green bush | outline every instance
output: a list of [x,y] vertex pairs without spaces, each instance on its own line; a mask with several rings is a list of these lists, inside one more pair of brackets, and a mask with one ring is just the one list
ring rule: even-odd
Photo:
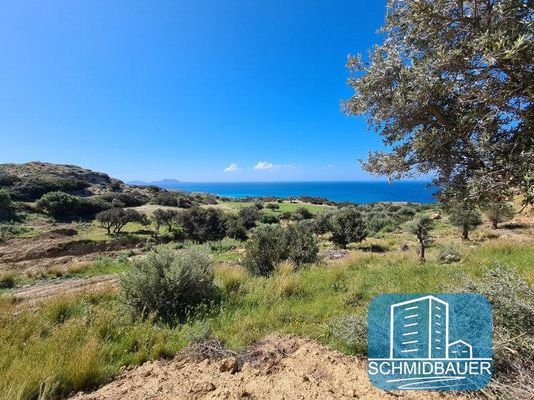
[[13,212],[12,203],[11,197],[8,191],[4,189],[0,189],[0,220],[7,219],[11,217]]
[[134,191],[129,193],[107,193],[97,196],[96,195],[96,199],[101,200],[110,204],[110,206],[114,202],[120,202],[123,207],[135,207],[143,205],[147,203],[148,199],[145,195],[137,191]]
[[371,213],[367,218],[366,225],[370,235],[375,235],[383,231],[391,231],[392,227],[396,225],[396,221],[392,218],[384,214],[380,213],[379,214]]
[[181,226],[185,236],[187,239],[201,243],[208,241],[216,241],[222,239],[226,235],[225,217],[222,211],[214,208],[209,208],[193,207],[179,213],[177,217],[177,223]]
[[66,193],[57,191],[47,193],[41,197],[41,199],[37,202],[37,206],[55,218],[62,218],[75,216],[79,214],[82,202],[80,197]]
[[268,203],[265,207],[273,211],[278,210],[280,208],[279,204],[275,203]]
[[267,276],[272,274],[279,263],[285,260],[291,260],[295,265],[299,266],[304,263],[309,263],[317,261],[319,248],[317,240],[310,226],[306,223],[292,224],[288,228],[284,228],[279,225],[262,225],[256,229],[246,246],[246,254],[244,262],[245,267],[252,273],[256,275]]
[[217,291],[214,282],[213,264],[206,249],[190,248],[174,254],[168,251],[160,251],[151,253],[143,260],[135,262],[130,270],[121,277],[121,287],[126,303],[137,313],[144,317],[154,314],[165,322],[172,322],[176,320],[183,320],[200,306],[209,304],[217,299]]
[[343,248],[346,248],[347,244],[354,242],[360,242],[366,238],[367,234],[362,216],[360,212],[356,208],[351,206],[352,207],[345,207],[336,212],[333,216],[331,220],[332,241],[337,245]]
[[348,315],[350,316],[345,316],[334,319],[329,325],[329,331],[332,337],[338,341],[348,349],[356,354],[361,354],[365,355],[367,352],[367,323],[366,318],[356,315]]
[[11,192],[14,199],[22,201],[33,201],[39,199],[45,194],[51,192],[63,192],[71,194],[78,192],[90,186],[89,182],[74,178],[28,178],[17,182],[11,188]]
[[262,214],[261,209],[255,206],[249,206],[251,207],[246,207],[239,209],[238,216],[241,221],[243,225],[246,229],[250,229],[256,226],[257,221],[259,220]]
[[322,211],[316,215],[314,222],[314,231],[318,234],[324,234],[330,231],[331,229],[331,220],[334,213],[333,211],[329,210],[324,210]]
[[179,207],[179,198],[176,193],[172,192],[161,192],[155,195],[151,202],[157,205],[175,207]]
[[272,214],[265,214],[261,216],[260,222],[264,224],[275,224],[279,222],[279,220],[277,216]]
[[314,214],[308,209],[304,207],[300,207],[296,209],[293,215],[297,214],[301,216],[300,220],[310,219],[314,217]]
[[246,254],[244,262],[245,267],[252,273],[256,275],[267,276],[272,274],[277,264],[288,258],[287,249],[287,236],[284,229],[278,225],[262,225],[256,229],[246,245]]
[[313,233],[311,227],[304,222],[301,223],[290,225],[286,230],[287,257],[298,266],[304,263],[311,263],[317,261],[319,249],[317,239]]
[[247,239],[248,235],[247,234],[247,230],[244,226],[239,218],[235,215],[231,214],[226,214],[224,223],[226,234],[229,238],[240,240],[242,241]]

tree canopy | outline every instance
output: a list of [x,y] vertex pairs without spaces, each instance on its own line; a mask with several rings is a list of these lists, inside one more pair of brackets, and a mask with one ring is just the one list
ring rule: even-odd
[[393,179],[431,173],[440,189],[440,198],[446,202],[452,199],[479,202],[508,198],[519,193],[524,195],[525,203],[534,202],[534,109],[533,105],[534,91],[534,10],[529,0],[388,0],[386,24],[382,29],[385,41],[372,49],[368,61],[362,55],[350,56],[348,64],[351,74],[349,84],[354,90],[354,95],[342,105],[346,113],[354,115],[366,115],[370,126],[379,132],[387,150],[370,153],[363,166],[369,171],[387,175]]

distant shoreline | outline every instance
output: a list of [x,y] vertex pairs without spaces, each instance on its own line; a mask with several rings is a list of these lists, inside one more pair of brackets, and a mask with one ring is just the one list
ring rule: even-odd
[[167,184],[163,184],[159,182],[150,183],[168,190],[179,190],[190,192],[204,193],[236,199],[269,197],[284,199],[302,197],[311,197],[322,198],[336,202],[350,202],[362,204],[381,202],[398,202],[435,203],[436,199],[432,195],[438,190],[427,181],[404,181],[398,182],[376,181],[326,181],[284,182],[174,182]]

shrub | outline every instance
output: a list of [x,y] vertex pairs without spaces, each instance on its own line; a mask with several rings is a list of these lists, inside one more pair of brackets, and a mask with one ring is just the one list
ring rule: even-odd
[[178,207],[179,201],[178,203],[178,198],[174,193],[170,192],[160,192],[162,193],[158,193],[152,200],[152,203],[163,206]]
[[314,231],[318,234],[324,234],[331,230],[331,220],[334,213],[330,210],[324,210],[322,211],[316,215],[314,222]]
[[461,261],[462,257],[461,253],[457,250],[453,248],[443,248],[445,249],[441,249],[438,255],[438,259],[440,262],[448,264]]
[[205,209],[200,207],[193,207],[178,213],[177,220],[183,230],[184,234],[187,239],[202,243],[208,241],[216,241],[222,239],[225,235],[225,224],[226,220],[222,211],[214,208],[209,208]]
[[95,197],[97,199],[111,204],[119,202],[122,204],[122,207],[137,207],[146,204],[148,200],[147,196],[137,191],[134,191],[130,193],[106,193]]
[[126,209],[115,207],[110,209],[103,211],[97,214],[96,219],[101,225],[102,227],[106,229],[108,234],[115,233],[119,233],[126,224],[130,222],[137,222],[146,225],[148,222],[146,217],[135,210],[131,209]]
[[337,245],[343,248],[346,248],[347,244],[354,242],[360,242],[366,238],[367,234],[365,227],[365,224],[360,213],[356,208],[351,206],[352,207],[346,207],[341,209],[334,214],[331,220],[332,241]]
[[4,189],[0,189],[0,220],[11,218],[13,210],[12,207],[12,202],[11,197],[8,191]]
[[230,214],[225,215],[225,220],[224,222],[226,234],[229,238],[237,239],[242,241],[247,239],[247,231],[241,221],[237,216]]
[[265,207],[273,211],[278,210],[280,208],[279,204],[275,203],[268,203]]
[[486,216],[491,223],[493,229],[497,229],[499,223],[508,221],[513,218],[515,214],[513,206],[509,203],[503,202],[492,202],[485,205],[483,209]]
[[331,335],[349,349],[357,354],[366,354],[367,350],[367,323],[366,318],[356,315],[351,315],[349,316],[345,316],[334,319],[329,325],[329,330]]
[[460,228],[462,233],[462,240],[469,240],[469,232],[473,230],[478,226],[482,224],[482,220],[479,212],[474,208],[467,205],[457,205],[449,210],[449,221],[452,225]]
[[257,221],[258,221],[262,214],[260,210],[255,206],[249,206],[251,207],[246,207],[239,209],[238,216],[241,221],[243,225],[246,229],[250,229],[256,226]]
[[256,275],[266,276],[271,275],[278,263],[287,258],[287,242],[285,230],[278,225],[262,225],[256,229],[246,246],[246,254],[244,262],[245,267],[252,273]]
[[279,220],[277,216],[272,214],[264,214],[263,216],[262,214],[260,221],[265,224],[275,224],[279,222]]
[[289,211],[284,211],[279,215],[279,219],[282,220],[287,220],[291,219],[292,213]]
[[0,272],[0,289],[7,289],[15,287],[16,283],[16,281],[15,274],[10,272]]
[[286,229],[287,245],[288,247],[287,252],[288,258],[298,266],[304,263],[311,263],[317,261],[319,249],[317,240],[310,227],[303,223],[298,223],[300,224],[291,225]]
[[468,292],[476,292],[485,296],[492,303],[494,328],[494,370],[493,379],[485,390],[490,394],[489,398],[510,399],[534,399],[534,388],[532,384],[532,377],[534,373],[534,314],[534,290],[512,269],[508,267],[497,265],[488,270],[481,281],[468,283],[464,289]]
[[55,178],[27,178],[16,183],[11,189],[12,195],[15,200],[26,201],[33,201],[39,199],[46,193],[59,191],[71,194],[82,190],[90,186],[89,182],[74,178]]
[[366,225],[368,230],[371,235],[375,235],[382,231],[390,230],[396,223],[394,219],[386,215],[381,213],[377,214],[371,213],[367,218]]
[[314,217],[314,214],[308,209],[304,207],[300,207],[295,210],[294,215],[297,214],[301,216],[302,217],[298,220],[309,219],[310,219]]
[[63,218],[78,215],[81,207],[81,199],[77,196],[62,192],[57,191],[47,193],[37,202],[37,206],[55,218]]
[[121,277],[121,286],[126,303],[131,306],[133,310],[145,317],[152,313],[164,321],[171,322],[177,319],[181,321],[203,304],[208,304],[216,299],[217,292],[214,283],[213,267],[209,255],[205,249],[191,248],[182,251],[176,254],[166,251],[153,252],[143,260],[135,262],[130,270]]

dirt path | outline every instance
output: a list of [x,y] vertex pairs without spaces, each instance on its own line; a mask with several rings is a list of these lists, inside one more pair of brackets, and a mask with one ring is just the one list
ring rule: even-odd
[[375,389],[367,379],[366,362],[361,359],[344,355],[310,340],[292,337],[270,337],[260,343],[243,357],[241,363],[232,357],[217,361],[206,359],[199,361],[192,358],[177,357],[173,360],[149,362],[139,367],[125,371],[112,382],[92,393],[87,394],[79,393],[70,400],[109,400],[113,399],[134,400],[156,399],[161,400],[232,399],[283,399],[287,400],[306,399],[344,399],[383,400],[398,399],[411,400],[464,399],[463,397],[436,393],[407,391],[390,393]]
[[45,281],[16,289],[13,294],[16,299],[24,301],[37,301],[41,300],[62,294],[68,294],[87,289],[100,289],[106,287],[112,287],[117,285],[118,280],[115,275],[106,275],[87,278],[60,279],[52,281]]

